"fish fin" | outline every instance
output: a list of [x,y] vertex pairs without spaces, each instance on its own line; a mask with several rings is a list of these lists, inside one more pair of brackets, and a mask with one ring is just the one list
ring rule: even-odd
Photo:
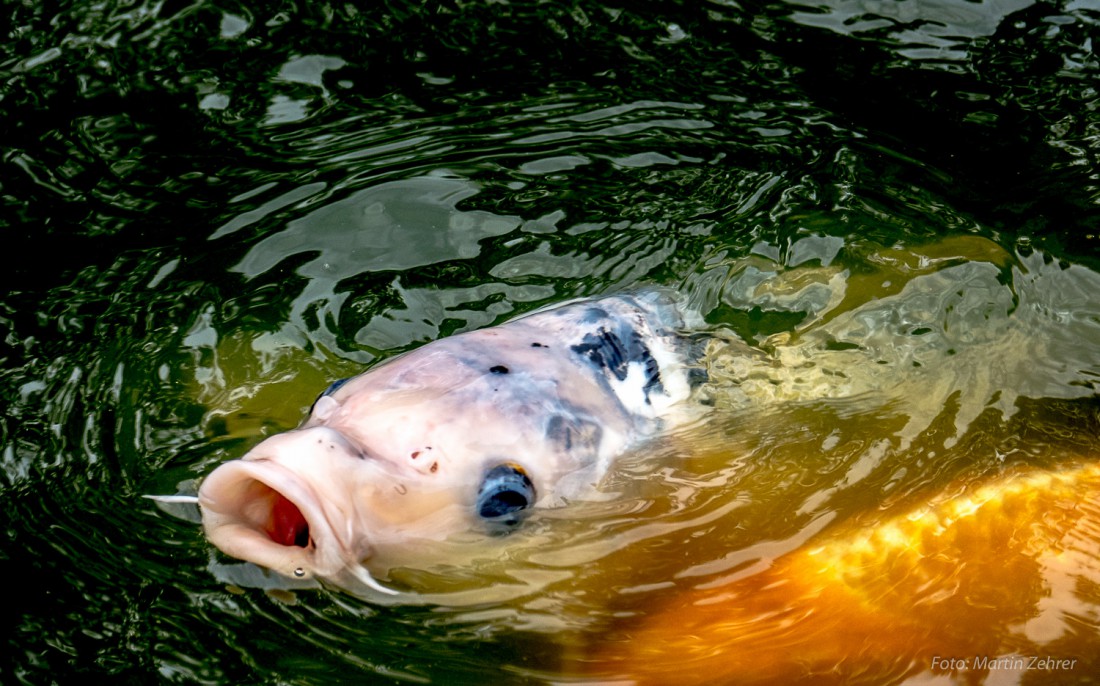
[[399,595],[398,591],[386,587],[382,585],[370,575],[369,571],[362,567],[354,567],[352,570],[353,575],[361,582],[371,588],[382,593],[390,595]]

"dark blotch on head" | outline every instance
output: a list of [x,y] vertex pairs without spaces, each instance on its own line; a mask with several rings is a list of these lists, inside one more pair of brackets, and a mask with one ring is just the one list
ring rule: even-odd
[[509,373],[509,369],[505,366],[501,365],[497,365],[490,368],[489,371],[494,374],[505,374]]
[[641,335],[634,328],[624,327],[621,335],[600,326],[596,332],[586,334],[582,342],[571,347],[574,352],[585,358],[598,369],[606,369],[620,381],[624,381],[628,377],[630,363],[636,363],[642,366],[646,379],[644,390],[648,404],[650,392],[664,392],[657,362],[645,344]]
[[543,347],[547,347],[542,344],[538,342],[533,342],[530,347],[538,348]]
[[558,414],[549,418],[546,425],[545,434],[548,439],[557,444],[562,452],[578,451],[589,453],[597,450],[602,439],[602,429],[598,424],[575,416],[566,416]]

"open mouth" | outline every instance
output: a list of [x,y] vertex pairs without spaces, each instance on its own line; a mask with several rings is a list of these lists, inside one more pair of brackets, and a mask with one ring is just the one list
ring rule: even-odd
[[310,571],[317,571],[319,546],[332,548],[333,541],[316,498],[306,484],[288,469],[267,460],[227,462],[210,474],[200,488],[199,498],[207,534],[211,541],[225,553],[275,570],[286,575],[301,577]]
[[[366,586],[381,593],[392,594],[397,592],[378,584],[363,565],[362,541],[354,535],[353,522],[348,520],[350,514],[333,505],[329,491],[312,483],[308,475],[297,473],[294,463],[288,466],[275,459],[261,457],[226,462],[204,478],[198,494],[204,529],[209,540],[225,554],[266,568],[298,580],[310,578],[329,579],[349,574]],[[327,434],[292,432],[289,438],[303,440],[312,450],[319,435],[324,438]],[[334,517],[340,528],[334,528],[330,516]]]
[[280,493],[273,491],[274,499],[269,520],[264,529],[274,543],[286,546],[308,547],[310,542],[309,526],[307,521],[297,506]]

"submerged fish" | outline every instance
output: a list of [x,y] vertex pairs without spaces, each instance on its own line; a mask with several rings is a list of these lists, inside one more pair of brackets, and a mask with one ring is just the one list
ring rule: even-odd
[[206,535],[221,551],[296,579],[317,578],[357,593],[367,587],[390,593],[367,570],[372,557],[417,540],[441,540],[470,529],[497,530],[514,526],[529,508],[555,505],[590,493],[614,458],[643,439],[688,415],[683,406],[690,393],[688,342],[676,333],[682,319],[671,299],[658,291],[569,303],[490,328],[435,341],[355,377],[336,382],[318,398],[302,427],[264,440],[241,459],[221,465],[203,480],[198,496]]
[[579,664],[587,677],[632,684],[813,683],[899,683],[911,678],[957,677],[964,683],[979,683],[992,672],[1060,671],[1058,683],[1075,681],[1093,669],[1091,652],[1081,653],[1073,638],[1097,619],[1084,609],[1100,606],[1100,466],[1092,462],[1055,471],[1026,470],[939,496],[926,505],[880,521],[845,527],[818,545],[808,545],[775,561],[769,569],[730,580],[709,580],[681,593],[667,592],[665,603],[638,613],[622,611],[618,626],[604,628],[603,638]]

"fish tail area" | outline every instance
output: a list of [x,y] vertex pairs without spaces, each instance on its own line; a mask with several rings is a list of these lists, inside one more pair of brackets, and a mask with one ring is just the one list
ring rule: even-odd
[[1031,470],[940,499],[927,506],[872,524],[839,532],[817,546],[805,547],[780,559],[767,571],[723,584],[714,580],[682,593],[638,618],[617,623],[581,662],[585,676],[628,680],[636,684],[807,683],[896,683],[919,673],[963,675],[968,682],[983,678],[996,655],[1053,652],[1044,642],[1071,633],[1080,588],[1096,588],[1100,581],[1100,465],[1091,465],[1055,472]]

